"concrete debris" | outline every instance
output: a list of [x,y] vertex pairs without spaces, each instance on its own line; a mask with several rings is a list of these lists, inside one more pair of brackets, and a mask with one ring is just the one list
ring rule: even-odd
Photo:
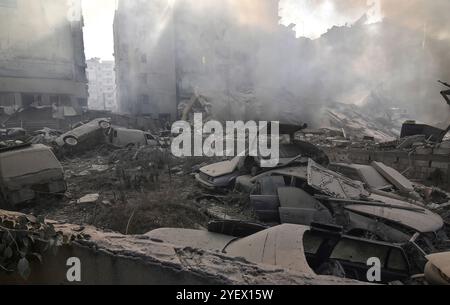
[[387,166],[382,163],[373,161],[372,165],[380,174],[395,186],[402,192],[406,194],[413,192],[414,192],[414,187],[412,183],[405,177],[393,168]]
[[80,204],[87,204],[96,203],[99,199],[100,195],[98,194],[88,194],[77,200],[77,203]]

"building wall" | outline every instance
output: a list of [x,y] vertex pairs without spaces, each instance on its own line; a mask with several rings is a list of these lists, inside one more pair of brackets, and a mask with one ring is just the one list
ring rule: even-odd
[[[172,8],[167,0],[149,1],[129,1],[121,0],[119,4],[114,23],[115,43],[115,51],[117,67],[118,101],[121,111],[129,113],[150,113],[158,115],[164,112],[170,112],[173,119],[177,114],[177,106],[190,99],[195,92],[207,97],[213,107],[214,114],[219,118],[256,118],[255,110],[251,108],[251,102],[255,100],[255,88],[260,82],[261,71],[267,76],[264,66],[268,59],[258,55],[259,50],[268,47],[274,52],[268,56],[280,53],[286,35],[285,28],[279,25],[278,8],[278,0],[263,1],[255,0],[236,0],[218,1],[196,0],[177,0]],[[289,37],[295,42],[295,33],[291,32]],[[283,60],[281,55],[276,59]],[[262,97],[266,92],[261,92]]]
[[79,0],[0,0],[0,106],[5,106],[13,110],[33,104],[40,105],[62,104],[79,109],[87,104],[87,93],[83,36],[82,28],[83,24],[80,2]]
[[167,0],[144,1],[132,1],[120,0],[114,22],[114,30],[116,70],[117,93],[120,112],[144,115],[151,115],[156,118],[169,115],[173,121],[176,117],[177,110],[176,101],[176,89],[173,21],[173,12]]
[[114,61],[101,61],[97,58],[94,58],[87,61],[87,74],[89,82],[89,101],[88,99],[89,109],[98,110],[104,110],[115,111],[117,110],[116,93],[115,66]]

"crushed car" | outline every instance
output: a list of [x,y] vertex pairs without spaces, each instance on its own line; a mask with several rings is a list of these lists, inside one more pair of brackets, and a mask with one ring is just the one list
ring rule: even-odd
[[267,172],[250,180],[253,186],[250,196],[250,204],[261,221],[268,223],[289,223],[305,225],[309,225],[313,222],[341,225],[347,234],[390,242],[403,242],[408,240],[417,233],[419,234],[424,248],[431,252],[439,241],[446,240],[443,218],[425,208],[403,201],[367,192],[361,182],[355,181],[322,167],[310,159],[307,166],[283,168]]
[[[177,246],[218,252],[236,258],[242,258],[250,262],[294,270],[305,274],[334,276],[368,282],[367,274],[369,270],[368,261],[375,256],[381,260],[381,283],[388,283],[396,281],[408,281],[415,276],[423,273],[427,261],[423,253],[412,240],[399,244],[395,244],[354,237],[344,234],[341,227],[313,223],[309,226],[290,224],[284,224],[269,228],[250,226],[244,223],[226,221],[213,224],[214,231],[209,225],[209,231],[167,228],[156,229],[146,234],[151,240],[171,244]],[[246,226],[244,230],[240,229],[242,225]]]
[[16,206],[14,205],[31,201],[41,194],[47,195],[50,194],[65,194],[67,187],[64,177],[64,172],[62,166],[50,148],[41,144],[25,144],[14,147],[0,149],[0,177],[1,205],[7,207]]

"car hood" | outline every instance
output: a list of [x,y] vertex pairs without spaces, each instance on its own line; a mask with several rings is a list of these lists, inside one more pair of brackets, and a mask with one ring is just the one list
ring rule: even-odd
[[[380,201],[385,204],[407,208],[405,209],[398,208],[381,207],[358,204],[347,205],[345,209],[357,213],[380,218],[400,224],[421,233],[435,232],[441,229],[444,224],[443,219],[438,215],[426,209],[413,204],[387,197],[373,194],[369,198],[376,201]],[[417,209],[417,211],[407,210],[406,209]]]
[[251,262],[280,267],[298,271],[304,274],[311,275],[315,274],[308,264],[304,253],[303,238],[305,232],[309,230],[309,227],[291,224],[283,224],[257,233],[245,238],[240,239],[232,242],[225,248],[225,253],[230,256],[235,257],[241,257]]
[[167,243],[176,246],[208,250],[219,251],[225,250],[225,254],[232,257],[238,257],[243,258],[250,262],[273,266],[281,267],[301,272],[306,275],[314,276],[315,274],[308,264],[304,253],[303,240],[304,233],[309,230],[309,227],[298,225],[285,224],[267,229],[247,237],[240,239],[230,236],[198,230],[178,229],[164,228],[151,231],[145,235],[154,241]]
[[200,171],[201,172],[211,177],[218,177],[226,175],[233,173],[237,169],[240,159],[238,157],[231,160],[215,163],[201,168]]

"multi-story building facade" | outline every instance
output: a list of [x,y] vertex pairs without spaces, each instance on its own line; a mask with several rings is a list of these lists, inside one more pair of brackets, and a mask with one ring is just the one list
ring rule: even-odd
[[114,61],[102,61],[98,58],[95,58],[87,60],[87,75],[89,83],[89,97],[88,101],[89,109],[115,111],[117,110],[116,95],[116,87],[114,66],[115,67]]
[[12,113],[31,106],[44,107],[53,107],[54,115],[64,119],[65,115],[78,115],[87,104],[87,81],[85,73],[85,64],[83,34],[83,23],[80,0],[51,1],[43,0],[0,0],[0,105],[5,112]]
[[236,107],[234,101],[238,98],[240,106],[247,104],[241,101],[250,99],[253,88],[254,61],[253,52],[260,42],[262,33],[269,35],[279,29],[278,0],[263,1],[255,0],[203,1],[187,0],[127,1],[121,0],[116,11],[114,26],[116,67],[118,90],[118,102],[120,110],[128,113],[151,114],[157,117],[169,117],[174,120],[177,115],[177,106],[184,101],[189,100],[194,92],[211,98],[216,113],[228,116],[227,112],[233,111],[233,116],[241,116],[246,112],[245,107]]

